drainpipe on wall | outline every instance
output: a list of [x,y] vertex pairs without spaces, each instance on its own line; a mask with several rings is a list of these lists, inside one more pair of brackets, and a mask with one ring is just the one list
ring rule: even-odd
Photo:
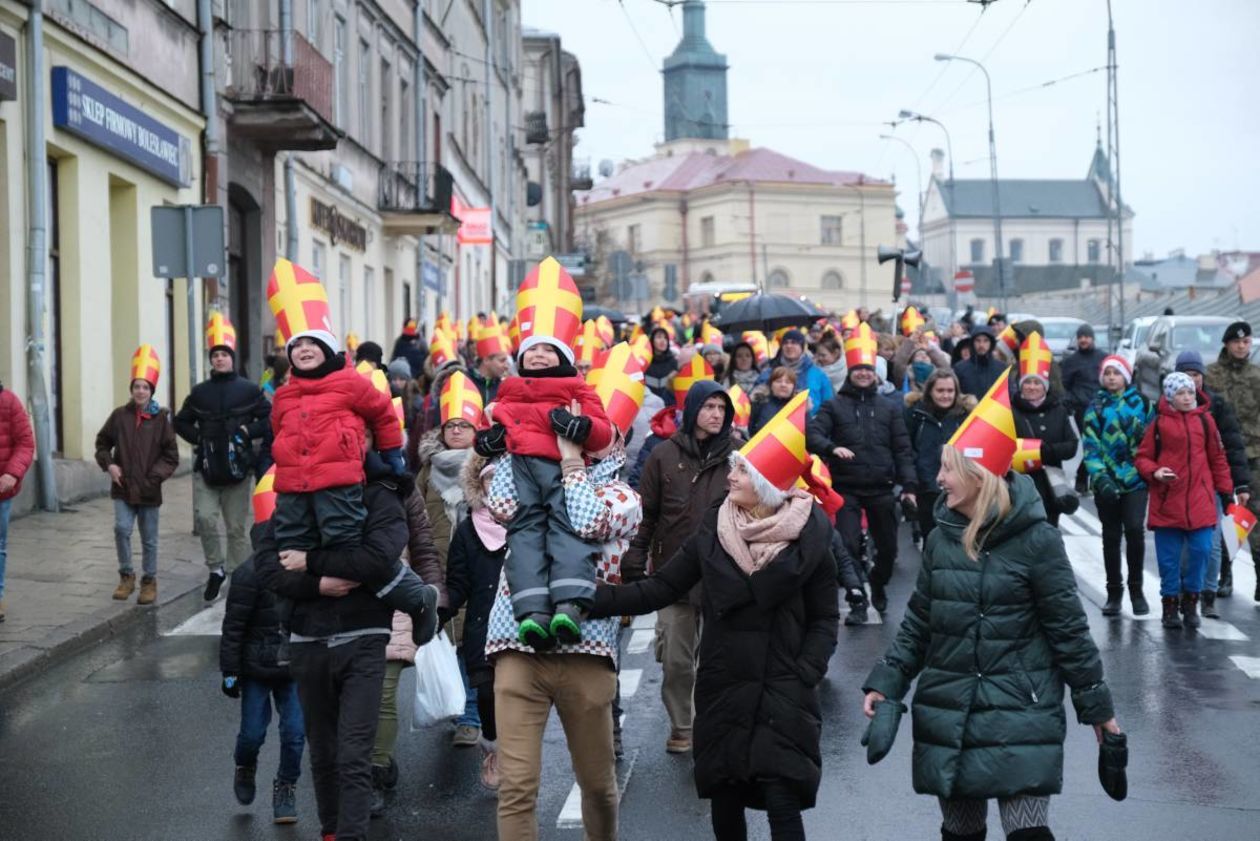
[[486,157],[485,184],[488,197],[491,241],[489,245],[490,275],[490,299],[486,311],[498,311],[498,287],[496,274],[497,258],[497,215],[494,172],[495,166],[495,154],[493,130],[493,98],[495,67],[494,61],[495,35],[492,17],[493,6],[490,0],[484,0],[482,13],[486,39],[485,54],[485,87],[484,108]]
[[43,0],[32,0],[27,22],[25,47],[27,63],[26,91],[28,108],[26,130],[28,193],[27,216],[27,315],[29,336],[27,344],[28,390],[36,442],[36,461],[39,505],[42,509],[55,512],[59,507],[52,453],[50,400],[45,372],[44,324],[46,300],[47,222],[48,192],[45,123],[45,82],[43,40]]
[[[218,192],[221,174],[219,167],[221,150],[220,145],[215,72],[214,41],[214,24],[212,0],[197,0],[197,18],[199,34],[199,58],[200,62],[199,89],[200,106],[206,122],[204,133],[203,166],[203,203],[208,204],[218,204]],[[190,389],[198,380],[197,369],[200,355],[195,341],[189,340]],[[195,328],[190,318],[189,329],[191,335]],[[186,281],[191,285],[195,282],[190,278]]]
[[[426,190],[431,177],[427,170],[427,138],[426,134],[427,74],[422,44],[424,9],[417,1],[413,16],[413,39],[417,53],[417,59],[414,83],[416,158],[418,165],[417,179],[421,190]],[[426,243],[426,236],[422,234],[417,239],[415,276],[416,280],[416,317],[418,323],[422,323],[424,304],[426,294],[423,277],[424,252]],[[432,174],[433,183],[436,184],[436,169]],[[422,199],[429,198],[421,194]]]
[[[286,258],[296,262],[298,258],[299,240],[296,201],[296,183],[293,156],[293,152],[286,152],[284,160],[284,192],[286,223]],[[281,0],[279,9],[282,47],[282,60],[286,72],[293,72],[293,21],[291,0]]]

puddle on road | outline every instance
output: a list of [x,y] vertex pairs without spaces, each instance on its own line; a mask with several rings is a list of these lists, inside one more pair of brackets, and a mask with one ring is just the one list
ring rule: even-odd
[[218,670],[218,640],[205,637],[174,636],[160,638],[145,647],[134,656],[122,659],[95,672],[86,678],[87,682],[100,683],[116,683],[142,681],[184,680],[198,678]]

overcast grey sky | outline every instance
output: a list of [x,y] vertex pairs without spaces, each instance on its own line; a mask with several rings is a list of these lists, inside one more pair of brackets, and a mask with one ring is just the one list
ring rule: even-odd
[[[882,178],[896,177],[912,232],[917,224],[916,167],[909,149],[878,139],[903,107],[939,118],[952,133],[957,178],[988,177],[984,76],[964,65],[936,63],[935,52],[955,53],[984,61],[992,77],[1000,177],[1083,178],[1094,148],[1096,125],[1105,112],[1106,74],[1106,50],[1106,0],[998,0],[985,11],[963,0],[708,0],[708,38],[728,59],[731,134],[827,168],[857,170]],[[1114,0],[1118,54],[1124,199],[1135,209],[1135,255],[1183,247],[1192,255],[1216,248],[1260,249],[1260,165],[1260,47],[1260,0]],[[663,136],[660,63],[678,44],[683,14],[652,0],[523,0],[523,24],[557,33],[582,65],[587,124],[575,155],[593,160],[644,157]],[[945,143],[936,126],[908,124],[895,130],[918,152],[925,183],[930,173],[929,150]],[[1085,72],[1046,88],[1042,83]]]

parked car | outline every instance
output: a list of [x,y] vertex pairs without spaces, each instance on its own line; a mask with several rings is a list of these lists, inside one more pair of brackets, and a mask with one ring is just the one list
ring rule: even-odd
[[1068,348],[1075,348],[1076,331],[1082,325],[1087,324],[1084,320],[1072,317],[1044,317],[1039,319],[1045,331],[1044,339],[1051,350],[1054,357],[1059,360]]
[[1104,324],[1092,324],[1095,334],[1095,346],[1104,353],[1110,353],[1112,346],[1112,337],[1108,325]]
[[1138,349],[1134,370],[1138,387],[1145,396],[1153,401],[1158,399],[1164,377],[1173,370],[1178,354],[1186,350],[1197,350],[1207,363],[1214,360],[1219,350],[1224,329],[1231,323],[1231,318],[1219,316],[1160,316],[1150,326],[1145,345]]
[[1136,364],[1138,349],[1147,347],[1145,339],[1149,334],[1151,325],[1160,317],[1157,316],[1146,316],[1132,319],[1125,328],[1117,345],[1117,353],[1127,359],[1131,365]]

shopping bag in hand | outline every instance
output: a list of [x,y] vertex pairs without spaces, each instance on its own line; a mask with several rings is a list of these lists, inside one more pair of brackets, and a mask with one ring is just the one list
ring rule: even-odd
[[418,648],[415,658],[415,692],[412,716],[412,728],[428,727],[462,714],[465,710],[466,694],[454,647],[445,633],[441,632],[428,644]]

